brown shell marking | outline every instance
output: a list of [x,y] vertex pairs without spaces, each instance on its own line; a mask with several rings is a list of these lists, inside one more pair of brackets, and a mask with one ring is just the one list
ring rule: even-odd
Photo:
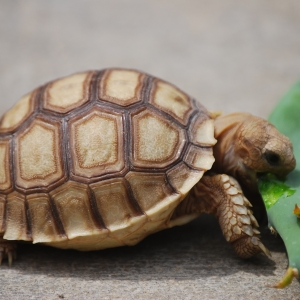
[[126,177],[130,184],[133,192],[134,198],[137,199],[139,205],[148,217],[149,222],[154,219],[163,219],[167,216],[160,216],[157,214],[160,210],[164,210],[168,211],[166,208],[179,198],[177,194],[172,191],[165,178],[165,174],[153,174],[137,172],[129,172]]
[[[91,184],[91,187],[94,192],[98,209],[101,216],[102,216],[103,220],[110,232],[115,232],[110,236],[120,239],[124,238],[128,235],[142,226],[142,224],[146,222],[146,216],[140,213],[140,209],[130,195],[127,182],[124,178],[117,178],[115,179],[105,180],[97,183]],[[123,230],[119,234],[120,229],[125,229],[128,228],[127,230]]]
[[25,200],[25,196],[17,192],[13,192],[7,196],[6,211],[6,230],[4,235],[4,239],[11,240],[21,240],[30,241],[31,237],[27,230],[29,230],[27,220],[26,207]]
[[176,192],[180,193],[184,195],[188,193],[195,184],[200,180],[204,173],[204,170],[191,170],[185,163],[181,162],[169,170],[167,172],[168,179],[173,187],[175,188]]
[[[31,240],[35,243],[43,243],[61,248],[74,248],[80,250],[93,250],[124,245],[133,245],[151,233],[169,227],[168,222],[175,208],[193,186],[211,166],[214,160],[212,150],[215,140],[213,136],[213,123],[209,118],[206,111],[196,106],[188,96],[172,85],[134,70],[109,69],[105,71],[80,73],[54,81],[28,95],[2,118],[0,127],[0,154],[0,232],[4,232],[4,238],[12,240]],[[8,136],[8,132],[16,133]]]
[[49,203],[50,199],[48,194],[44,193],[39,193],[37,194],[31,194],[27,196],[28,210],[30,216],[30,220],[32,233],[32,237],[33,243],[47,242],[56,241],[60,241],[68,239],[66,236],[62,235],[60,231],[58,230],[57,225],[52,213],[50,204]]
[[89,200],[88,190],[86,185],[70,181],[59,187],[50,193],[50,195],[54,200],[55,205],[67,236],[69,240],[70,239],[80,236],[92,235],[97,233],[98,229],[95,224],[93,217]]
[[0,232],[4,232],[5,230],[5,226],[6,210],[6,196],[2,195],[0,195]]
[[184,160],[187,164],[193,168],[195,168],[201,170],[209,170],[214,162],[215,160],[214,155],[213,157],[213,152],[212,148],[201,148],[194,146],[196,145],[191,145],[187,151]]

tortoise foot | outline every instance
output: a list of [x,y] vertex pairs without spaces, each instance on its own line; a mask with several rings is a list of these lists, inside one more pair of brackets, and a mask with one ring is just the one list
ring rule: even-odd
[[13,260],[15,260],[17,255],[16,254],[17,245],[15,242],[4,240],[0,238],[0,266],[1,264],[3,259],[8,259],[8,264],[11,268]]
[[244,195],[238,182],[233,178],[224,174],[220,174],[212,176],[205,176],[201,179],[202,184],[201,188],[210,196],[207,199],[213,208],[212,211],[218,219],[224,236],[227,241],[231,243],[236,253],[243,258],[247,258],[261,252],[270,257],[270,253],[260,240],[260,233],[258,229],[259,224],[255,218],[251,209],[252,205]]
[[244,236],[239,239],[233,242],[232,245],[235,251],[240,257],[244,258],[248,258],[253,256],[261,252],[263,252],[266,256],[271,257],[271,255],[269,251],[263,244],[260,240],[258,236]]
[[266,256],[271,257],[270,251],[266,248],[260,240],[260,233],[258,229],[259,225],[255,218],[251,209],[252,205],[243,194],[237,181],[231,177],[226,175],[221,175],[221,181],[223,184],[223,189],[226,199],[224,202],[225,208],[220,214],[219,220],[225,237],[232,245],[236,253],[243,258],[249,258],[261,252],[263,252]]

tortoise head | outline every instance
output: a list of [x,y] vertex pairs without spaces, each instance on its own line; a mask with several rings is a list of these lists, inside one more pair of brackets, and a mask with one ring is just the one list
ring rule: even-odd
[[295,168],[296,162],[293,153],[293,146],[289,139],[278,131],[274,126],[265,120],[257,117],[252,116],[244,121],[238,131],[237,134],[236,154],[241,158],[244,165],[248,168],[256,172],[256,174],[263,173],[272,173],[280,177],[284,177]]
[[222,117],[216,119],[216,133],[219,144],[218,149],[216,149],[217,154],[225,150],[221,155],[222,163],[222,171],[235,177],[243,184],[251,188],[257,181],[257,177],[263,173],[272,173],[280,177],[284,177],[295,168],[296,162],[293,153],[293,146],[289,139],[278,131],[274,126],[264,119],[244,113],[236,113]]

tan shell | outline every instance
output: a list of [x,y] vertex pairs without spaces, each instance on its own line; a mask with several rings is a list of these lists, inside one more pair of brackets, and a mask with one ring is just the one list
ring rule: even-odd
[[175,208],[206,170],[210,169],[214,160],[212,153],[212,147],[216,142],[213,136],[213,122],[204,108],[171,84],[137,71],[121,69],[108,69],[75,74],[49,83],[25,96],[2,117],[0,124],[0,231],[6,240],[22,240],[48,244],[56,247],[83,250],[92,250],[125,245],[133,245],[151,233],[170,226],[169,220]]

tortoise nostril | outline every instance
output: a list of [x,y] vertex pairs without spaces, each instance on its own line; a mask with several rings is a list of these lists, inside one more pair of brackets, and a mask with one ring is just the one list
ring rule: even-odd
[[265,154],[265,157],[268,163],[273,166],[278,166],[280,162],[280,160],[281,160],[279,155],[271,151],[267,151]]

